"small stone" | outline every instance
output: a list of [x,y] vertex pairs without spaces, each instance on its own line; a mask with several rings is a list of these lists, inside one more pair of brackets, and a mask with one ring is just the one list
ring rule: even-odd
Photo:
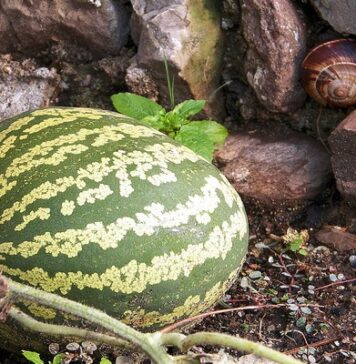
[[350,263],[352,268],[355,269],[356,269],[356,255],[352,255],[349,257],[349,261]]
[[74,342],[73,342],[71,343],[70,343],[66,345],[66,349],[71,352],[75,352],[79,350],[80,349],[80,345],[78,343]]
[[344,280],[345,278],[344,274],[341,273],[337,275],[337,279],[340,280]]
[[309,315],[312,313],[312,312],[309,307],[301,307],[301,310],[304,314]]
[[267,248],[266,244],[262,243],[256,243],[255,246],[256,248],[261,250]]
[[84,343],[83,341],[81,345],[84,351],[89,354],[93,354],[97,349],[97,345],[94,343],[89,341],[85,341]]
[[57,343],[51,343],[49,346],[49,351],[52,355],[56,355],[59,351],[59,344]]
[[291,311],[298,311],[299,310],[299,306],[295,304],[289,304],[288,306]]
[[296,322],[296,326],[299,328],[304,328],[306,324],[306,318],[302,316],[302,317],[299,318]]
[[247,277],[242,277],[240,282],[240,286],[243,288],[246,288],[250,286],[249,281]]
[[316,349],[312,347],[310,347],[307,349],[307,353],[313,355],[317,354],[316,353]]
[[252,271],[251,273],[250,271],[249,278],[251,278],[252,280],[256,280],[261,278],[262,277],[262,273],[259,271]]
[[334,274],[330,274],[329,276],[329,280],[332,282],[336,282],[338,280],[336,275]]
[[133,363],[132,358],[131,358],[127,356],[118,356],[115,361],[115,364],[131,364]]

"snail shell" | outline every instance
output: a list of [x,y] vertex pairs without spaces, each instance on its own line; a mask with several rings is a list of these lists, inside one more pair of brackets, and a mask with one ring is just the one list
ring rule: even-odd
[[336,39],[319,45],[314,48],[308,53],[303,62],[302,71],[302,83],[307,93],[315,100],[324,105],[342,107],[346,107],[356,105],[356,40],[350,39]]

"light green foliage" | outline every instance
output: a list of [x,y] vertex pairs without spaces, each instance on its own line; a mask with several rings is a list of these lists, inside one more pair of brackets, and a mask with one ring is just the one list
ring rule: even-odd
[[104,357],[102,357],[100,363],[101,364],[112,364],[112,362],[108,359]]
[[146,117],[158,115],[161,111],[164,111],[163,107],[149,99],[139,95],[128,93],[120,93],[112,96],[111,98],[115,108],[123,114],[138,120],[142,120]]
[[186,125],[183,125],[180,130],[176,135],[175,139],[184,144],[188,146],[198,154],[202,156],[207,159],[212,156],[215,149],[216,145],[220,145],[224,143],[225,138],[227,137],[227,133],[226,129],[216,122],[207,120],[201,121],[194,121]]
[[[22,350],[22,353],[25,358],[30,362],[34,364],[44,364],[44,361],[40,358],[40,354],[39,353],[30,351]],[[62,364],[62,362],[63,354],[58,354],[54,356],[52,361],[48,362],[50,364]],[[104,357],[102,357],[100,361],[100,364],[112,364],[110,360]]]
[[63,355],[62,354],[59,354],[55,355],[52,361],[52,364],[62,364],[62,359]]
[[288,228],[287,233],[282,237],[287,246],[287,250],[304,256],[308,255],[308,252],[306,248],[306,245],[309,239],[309,235],[307,230],[301,230],[299,233],[298,231],[291,228]]
[[39,354],[36,352],[29,351],[23,350],[22,349],[22,353],[25,358],[30,362],[34,364],[44,364],[43,360],[41,359]]
[[205,100],[187,100],[175,106],[172,111],[167,111],[157,103],[144,97],[130,93],[119,93],[112,96],[112,102],[117,111],[123,114],[141,121],[150,126],[168,135],[182,144],[186,146],[209,161],[212,161],[214,151],[219,145],[223,144],[228,133],[225,127],[218,123],[212,120],[192,121],[190,118],[200,112],[205,107]]

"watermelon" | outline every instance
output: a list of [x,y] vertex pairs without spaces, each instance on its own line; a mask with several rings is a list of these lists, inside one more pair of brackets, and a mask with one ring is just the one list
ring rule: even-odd
[[[16,281],[95,307],[140,330],[152,331],[186,317],[198,314],[214,305],[229,287],[241,267],[246,253],[248,238],[248,225],[243,205],[238,195],[218,169],[190,150],[157,131],[135,120],[113,112],[86,108],[67,108],[55,107],[29,112],[0,122],[0,269],[4,275]],[[75,319],[54,310],[28,302],[18,302],[19,307],[34,318],[47,322],[62,323]],[[11,341],[12,323],[7,323],[0,331],[4,343]]]

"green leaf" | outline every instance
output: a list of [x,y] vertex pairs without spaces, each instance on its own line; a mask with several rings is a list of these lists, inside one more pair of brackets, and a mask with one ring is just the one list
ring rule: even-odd
[[196,114],[203,110],[204,107],[206,102],[205,100],[186,100],[175,107],[172,112],[179,114],[182,118],[187,119],[191,116]]
[[112,364],[110,360],[104,357],[102,357],[100,363],[101,364]]
[[125,115],[136,119],[141,120],[148,116],[155,116],[161,112],[165,112],[164,108],[155,102],[145,97],[131,93],[117,93],[119,94],[112,95],[111,99],[116,110],[121,113]]
[[165,128],[164,126],[164,131],[168,133],[172,131],[176,131],[181,128],[183,124],[189,123],[189,121],[184,118],[179,114],[176,113],[172,111],[169,112],[168,111],[164,117],[164,121]]
[[52,364],[61,364],[62,362],[63,355],[62,354],[59,354],[55,355],[52,361]]
[[300,249],[299,248],[298,253],[303,256],[307,256],[308,255],[308,251],[304,249]]
[[32,363],[37,364],[44,364],[44,363],[40,357],[40,355],[36,352],[29,351],[23,350],[22,349],[22,353],[25,358]]
[[164,120],[165,118],[158,114],[158,115],[144,117],[141,121],[147,125],[157,130],[161,131],[165,131],[165,127]]
[[213,157],[213,153],[217,146],[224,143],[228,133],[225,127],[214,121],[204,120],[202,121],[193,121],[187,125],[183,125],[180,130],[177,134],[175,139],[205,158],[207,160],[211,162]]

